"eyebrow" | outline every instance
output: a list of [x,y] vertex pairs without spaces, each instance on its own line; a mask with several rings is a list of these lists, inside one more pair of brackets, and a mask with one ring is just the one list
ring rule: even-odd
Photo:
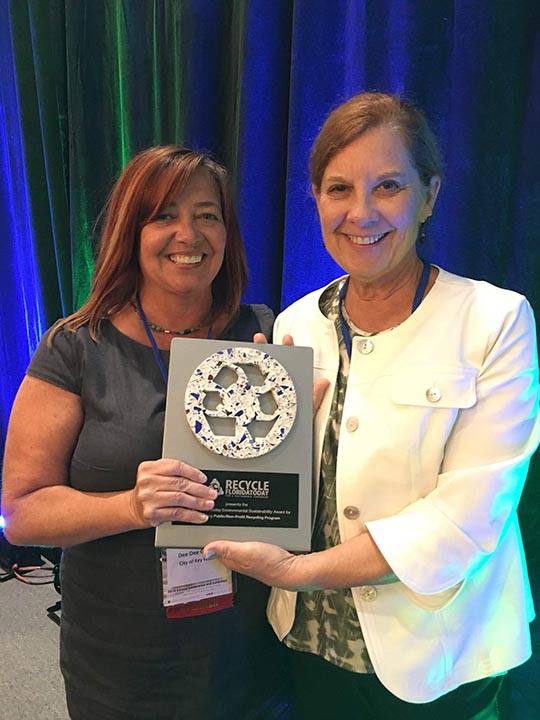
[[386,172],[378,177],[378,181],[381,181],[390,178],[394,178],[405,179],[409,176],[405,173],[400,171],[389,171],[391,172]]
[[[193,204],[197,208],[214,207],[221,211],[221,206],[218,202],[210,200],[205,200],[203,201],[199,201]],[[177,208],[177,203],[173,200],[162,207],[166,208],[173,207]]]
[[195,203],[195,207],[199,208],[200,207],[215,207],[221,210],[221,206],[219,203],[215,201],[208,200],[206,201],[200,201]]
[[[379,182],[389,178],[395,178],[406,179],[408,174],[395,170],[397,171],[387,171],[380,175],[376,177],[376,182]],[[325,182],[350,182],[343,176],[330,176],[324,179]]]

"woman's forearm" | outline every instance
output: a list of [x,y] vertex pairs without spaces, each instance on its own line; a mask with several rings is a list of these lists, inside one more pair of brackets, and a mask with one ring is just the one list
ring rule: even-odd
[[218,541],[209,543],[202,551],[207,559],[218,557],[226,567],[255,578],[271,586],[289,590],[304,591],[319,589],[355,587],[366,584],[380,584],[395,581],[392,571],[367,531],[344,543],[323,551],[302,555],[294,555],[276,546],[258,542],[240,542]]
[[145,527],[144,523],[136,515],[130,497],[131,491],[96,493],[81,492],[65,485],[55,485],[40,488],[12,502],[6,521],[4,532],[8,540],[15,545],[66,546],[85,542],[102,537]]
[[303,555],[295,556],[291,569],[290,579],[294,580],[295,590],[305,590],[339,588],[348,588],[368,584],[379,584],[391,582],[396,580],[390,567],[382,555],[368,532],[364,533],[346,542],[323,551]]

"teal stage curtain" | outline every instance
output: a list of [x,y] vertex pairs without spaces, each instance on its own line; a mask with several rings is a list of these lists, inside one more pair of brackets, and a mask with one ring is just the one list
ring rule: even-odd
[[[540,6],[537,0],[145,0],[0,0],[0,183],[1,427],[4,436],[12,400],[38,338],[56,318],[70,313],[85,300],[93,266],[96,218],[118,173],[134,153],[153,144],[176,142],[210,150],[232,170],[252,278],[246,299],[269,303],[276,310],[336,275],[338,271],[323,249],[306,168],[310,146],[329,110],[353,93],[368,89],[402,93],[423,106],[440,139],[446,165],[446,179],[429,232],[426,255],[449,270],[523,292],[540,312]],[[530,561],[539,565],[540,501],[537,464],[533,465],[522,508]]]

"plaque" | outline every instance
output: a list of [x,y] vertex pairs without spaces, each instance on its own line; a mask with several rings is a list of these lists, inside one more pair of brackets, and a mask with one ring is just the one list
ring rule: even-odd
[[180,522],[166,522],[157,527],[155,545],[161,547],[200,548],[212,540],[254,540],[272,543],[293,551],[310,550],[312,487],[312,422],[313,352],[311,348],[217,340],[174,338],[171,346],[163,447],[163,457],[177,458],[202,470],[218,493],[214,509],[208,512],[209,519],[203,526]]

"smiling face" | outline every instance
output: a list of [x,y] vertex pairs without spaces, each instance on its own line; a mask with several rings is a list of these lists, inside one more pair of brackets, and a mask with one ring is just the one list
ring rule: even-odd
[[382,285],[396,283],[417,264],[416,243],[420,223],[426,220],[431,214],[440,184],[439,177],[433,177],[428,188],[422,183],[398,130],[387,126],[380,126],[366,132],[333,156],[326,167],[322,179],[320,190],[313,188],[319,214],[325,246],[332,257],[357,283]]
[[165,206],[142,228],[139,246],[139,264],[141,272],[141,297],[151,295],[156,299],[171,294],[205,298],[210,296],[212,283],[219,271],[223,262],[226,242],[226,230],[223,219],[219,190],[215,181],[207,169],[200,168],[193,174],[180,194]]

